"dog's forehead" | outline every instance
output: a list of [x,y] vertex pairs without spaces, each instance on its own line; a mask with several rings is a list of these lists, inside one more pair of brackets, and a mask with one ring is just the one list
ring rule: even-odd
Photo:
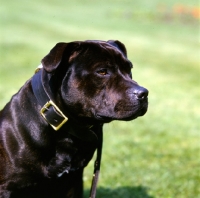
[[132,69],[132,64],[123,53],[120,49],[113,45],[105,41],[93,40],[88,40],[82,42],[83,51],[84,55],[81,53],[79,57],[81,57],[82,65],[84,65],[89,71],[92,67],[94,69],[100,67],[102,67],[102,65],[105,67],[118,67],[120,70],[129,71],[131,67]]
[[126,62],[127,62],[128,59],[127,58],[120,49],[113,45],[105,41],[95,40],[87,40],[82,43],[84,48],[84,50],[88,56],[94,55],[98,56],[95,58],[107,61],[111,60],[110,61],[118,59],[118,60],[121,59],[121,61]]
[[92,48],[92,46],[96,46],[97,48],[101,48],[103,50],[108,51],[108,50],[112,51],[116,51],[116,50],[121,53],[116,46],[112,45],[109,43],[105,41],[97,40],[88,40],[86,41],[85,42],[85,43],[90,45]]

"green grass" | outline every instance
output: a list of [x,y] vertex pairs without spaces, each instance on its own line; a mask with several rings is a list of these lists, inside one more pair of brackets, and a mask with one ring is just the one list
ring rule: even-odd
[[[109,0],[105,1],[89,0],[82,0],[69,1],[65,0],[33,1],[22,0],[8,1],[2,0],[0,8],[0,24],[1,28],[0,37],[0,107],[2,108],[10,98],[24,83],[33,73],[40,61],[57,42],[63,41],[67,42],[75,40],[98,39],[106,40],[111,39],[118,39],[126,45],[129,58],[134,63],[133,75],[134,79],[149,89],[149,110],[145,116],[130,122],[114,122],[104,127],[104,143],[101,173],[98,187],[97,198],[180,198],[200,198],[200,115],[200,93],[199,89],[200,77],[199,46],[200,42],[199,19],[196,19],[185,13],[179,14],[173,11],[175,6],[181,3],[169,0],[165,0],[161,2],[157,0],[147,1]],[[85,170],[84,180],[85,184],[85,197],[88,197],[93,169],[93,160]],[[188,9],[199,6],[197,0],[182,0],[181,4]]]

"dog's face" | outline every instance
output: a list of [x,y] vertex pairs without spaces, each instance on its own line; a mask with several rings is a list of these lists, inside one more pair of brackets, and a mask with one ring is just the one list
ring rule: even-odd
[[131,120],[143,115],[146,113],[148,104],[147,100],[148,92],[146,89],[138,85],[132,78],[131,72],[132,66],[131,62],[127,58],[126,50],[123,44],[118,41],[110,41],[106,42],[102,41],[84,41],[86,42],[58,43],[42,61],[44,68],[49,74],[51,76],[57,79],[58,88],[58,93],[67,111],[77,118],[87,119],[91,121],[98,121],[104,123],[114,120]]

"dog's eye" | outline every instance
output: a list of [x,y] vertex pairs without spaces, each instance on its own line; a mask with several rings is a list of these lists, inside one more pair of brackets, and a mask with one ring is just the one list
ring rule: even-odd
[[102,69],[98,71],[97,72],[97,73],[103,76],[107,75],[108,74],[107,69]]

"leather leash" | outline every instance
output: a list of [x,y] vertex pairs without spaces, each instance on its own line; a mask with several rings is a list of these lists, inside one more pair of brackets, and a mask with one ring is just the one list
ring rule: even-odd
[[[51,94],[48,93],[43,83],[43,77],[42,79],[43,71],[42,66],[36,70],[36,72],[31,81],[33,92],[38,102],[42,108],[41,107],[40,113],[47,122],[51,125],[54,130],[59,130],[62,126],[68,119],[56,105],[53,100]],[[88,198],[95,198],[96,196],[96,192],[98,180],[100,172],[101,158],[102,153],[103,137],[103,125],[100,125],[98,133],[98,137],[97,154],[96,159],[94,165],[94,169],[91,187],[90,192],[90,197]]]
[[96,192],[98,180],[100,172],[101,158],[102,154],[103,138],[103,126],[102,124],[99,130],[98,140],[97,155],[94,165],[94,170],[92,182],[91,188],[90,190],[90,194],[89,198],[95,198],[96,196]]

